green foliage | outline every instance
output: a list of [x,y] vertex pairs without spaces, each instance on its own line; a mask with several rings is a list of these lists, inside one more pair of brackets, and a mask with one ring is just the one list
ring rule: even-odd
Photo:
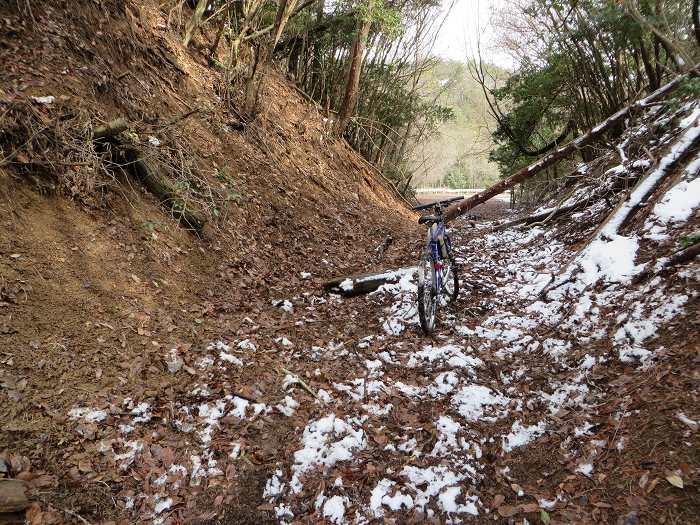
[[[515,6],[511,12],[515,24],[503,25],[512,32],[504,32],[502,38],[504,45],[519,49],[519,62],[513,76],[493,89],[492,98],[499,122],[492,136],[497,145],[490,157],[499,167],[503,177],[534,161],[560,138],[564,141],[595,126],[646,91],[654,90],[667,80],[662,76],[674,70],[676,62],[671,49],[663,45],[651,30],[650,25],[667,35],[684,54],[698,56],[698,51],[692,44],[688,3],[665,0],[654,2],[639,0],[632,2],[645,20],[634,17],[624,3],[605,0],[531,0],[522,11]],[[700,97],[700,80],[685,82],[679,96]],[[556,176],[552,174],[552,188],[556,187]],[[568,129],[568,137],[561,134]]]
[[685,98],[696,99],[700,99],[700,78],[688,78],[682,81],[679,86],[676,90],[674,94],[674,98],[678,99]]
[[[498,170],[496,164],[489,162],[488,152],[493,146],[493,142],[487,130],[494,127],[494,123],[488,112],[488,106],[480,86],[472,77],[466,64],[457,61],[439,60],[427,71],[422,80],[421,97],[427,101],[434,101],[451,110],[452,118],[437,125],[435,132],[419,145],[414,155],[414,163],[422,168],[417,185],[421,186],[484,187],[498,180]],[[499,78],[505,76],[505,72],[493,66],[486,66],[489,73]]]
[[443,186],[455,189],[464,188],[481,188],[497,182],[497,178],[495,170],[491,169],[480,162],[471,160],[467,158],[459,158],[451,165],[447,174],[443,177],[442,182]]
[[363,20],[369,20],[373,24],[375,31],[383,33],[392,38],[398,37],[405,29],[401,22],[401,14],[399,10],[394,7],[387,5],[386,0],[374,0],[374,4],[371,13],[369,10],[369,2],[366,0],[359,3],[357,7],[358,17]]
[[696,231],[692,233],[687,236],[681,238],[679,242],[682,248],[685,249],[696,244],[700,241],[700,230],[696,230]]

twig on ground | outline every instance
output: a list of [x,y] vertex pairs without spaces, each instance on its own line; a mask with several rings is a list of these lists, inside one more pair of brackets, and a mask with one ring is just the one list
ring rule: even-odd
[[281,373],[288,374],[294,378],[293,384],[298,384],[316,399],[323,404],[325,404],[323,400],[319,397],[317,393],[315,393],[311,387],[296,374],[295,374],[285,368],[281,367],[277,370]]
[[86,525],[92,525],[91,523],[77,513],[68,509],[60,509],[61,511],[78,519],[78,520]]

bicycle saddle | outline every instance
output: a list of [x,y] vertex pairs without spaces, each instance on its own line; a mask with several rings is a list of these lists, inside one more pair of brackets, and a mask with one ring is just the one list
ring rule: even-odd
[[433,215],[424,215],[419,218],[418,222],[419,224],[430,223],[439,222],[439,218]]

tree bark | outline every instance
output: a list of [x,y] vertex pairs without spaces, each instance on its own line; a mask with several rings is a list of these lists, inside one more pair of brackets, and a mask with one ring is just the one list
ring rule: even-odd
[[183,45],[187,47],[193,35],[195,30],[200,26],[205,12],[208,0],[199,0],[196,7],[194,12],[191,18],[186,25],[185,36],[183,40]]
[[374,0],[368,0],[367,9],[367,13],[358,20],[356,36],[353,42],[352,54],[348,71],[346,83],[345,94],[339,112],[335,127],[337,135],[342,136],[353,113],[357,102],[360,77],[365,50],[371,24],[371,18],[374,2]]
[[121,167],[129,172],[143,184],[150,193],[157,197],[159,201],[171,214],[177,220],[185,227],[200,234],[206,223],[206,218],[193,210],[182,200],[178,193],[170,184],[167,179],[158,173],[158,169],[151,166],[144,159],[142,153],[136,148],[130,145],[121,143],[118,135],[130,127],[125,118],[120,117],[94,129],[92,139],[103,143],[107,141],[122,146],[114,149],[114,154]]
[[199,233],[206,223],[206,219],[189,208],[163,176],[146,163],[140,151],[132,147],[126,147],[123,153],[125,164],[142,183],[148,191],[157,197],[160,202],[171,214],[177,220],[185,227]]
[[696,41],[698,46],[700,47],[700,0],[694,0],[692,8],[692,16]]
[[511,176],[486,189],[480,193],[451,205],[445,212],[444,217],[445,221],[449,221],[465,213],[474,207],[534,176],[543,170],[551,166],[594,141],[608,130],[621,122],[631,113],[665,96],[678,87],[681,82],[690,76],[697,76],[700,72],[700,64],[698,64],[685,75],[680,75],[648,96],[622,109],[594,128],[531,165],[521,169]]
[[120,117],[94,129],[93,134],[93,140],[108,138],[114,138],[122,132],[129,128],[126,119]]

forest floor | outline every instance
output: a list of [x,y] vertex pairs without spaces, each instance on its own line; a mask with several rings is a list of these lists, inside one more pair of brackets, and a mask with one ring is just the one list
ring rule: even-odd
[[[59,341],[31,343],[21,354],[8,349],[3,353],[6,394],[48,411],[73,399],[63,414],[53,414],[54,426],[37,431],[21,412],[3,423],[17,439],[4,459],[30,485],[35,502],[29,513],[30,523],[77,522],[75,514],[90,522],[217,523],[516,523],[696,523],[698,514],[698,388],[697,293],[688,293],[688,271],[660,286],[656,280],[631,291],[625,284],[596,293],[540,301],[538,295],[548,276],[561,270],[571,251],[558,229],[509,229],[491,234],[494,221],[512,213],[492,202],[473,212],[484,217],[455,221],[453,233],[461,271],[461,291],[457,302],[441,312],[441,322],[432,339],[420,334],[415,307],[415,281],[411,275],[368,296],[348,300],[321,294],[311,266],[299,285],[266,306],[259,304],[243,319],[235,337],[211,327],[191,344],[156,345],[147,325],[134,328],[145,344],[110,352],[105,344],[124,322],[101,315],[85,321],[98,360],[103,353],[111,363],[92,364],[89,354],[71,355]],[[46,366],[61,361],[100,377],[114,374],[116,381],[98,390],[84,374],[67,392],[49,389],[54,376]],[[628,356],[631,335],[620,335],[620,327],[639,329],[646,333]],[[232,321],[224,311],[215,323],[223,327]],[[416,254],[406,249],[402,259],[409,264]],[[583,233],[595,226],[584,218]],[[23,372],[10,380],[8,370]]]

